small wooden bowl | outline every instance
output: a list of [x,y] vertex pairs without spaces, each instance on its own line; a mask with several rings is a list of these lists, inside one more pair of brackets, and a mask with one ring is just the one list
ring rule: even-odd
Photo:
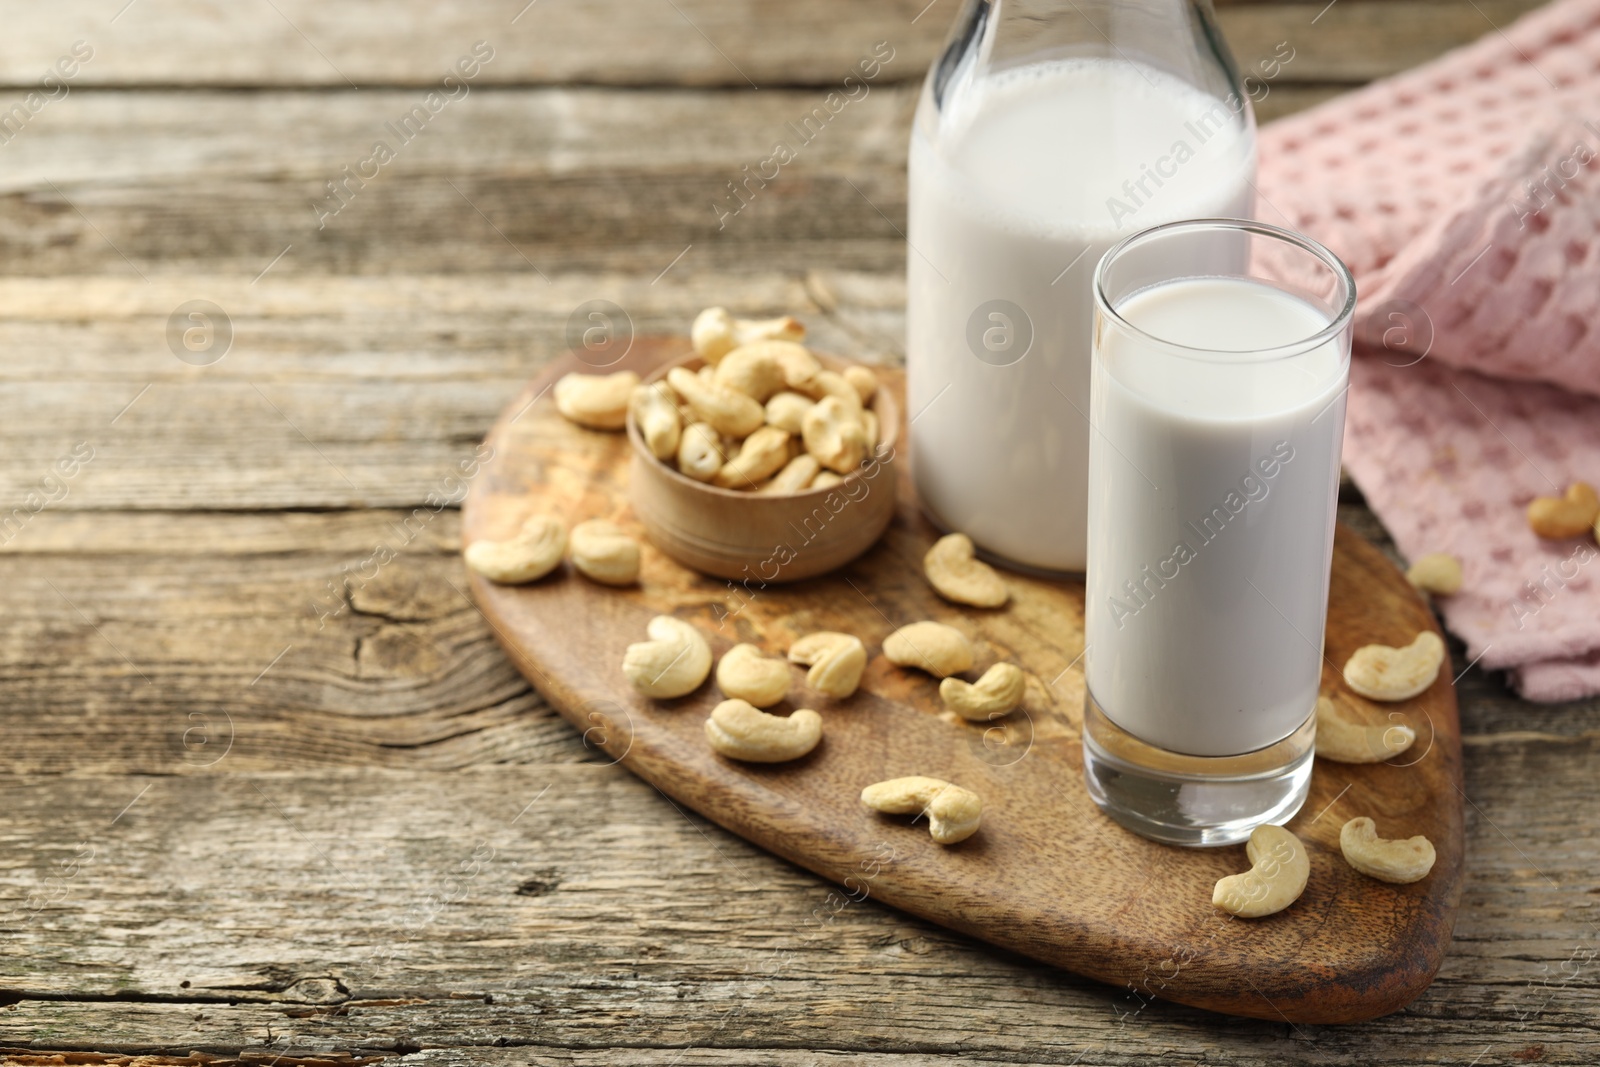
[[[880,440],[873,456],[835,486],[771,496],[726,489],[694,480],[654,457],[647,447],[630,411],[626,428],[633,454],[628,478],[631,505],[653,543],[673,559],[697,571],[717,577],[770,584],[794,581],[829,572],[860,556],[882,536],[894,513],[896,480],[894,466],[900,427],[900,409],[887,388],[879,388],[867,406],[878,415]],[[698,371],[704,362],[697,356],[663,366],[646,379],[646,385],[662,379],[675,365]],[[823,367],[839,372],[850,364],[819,354]]]

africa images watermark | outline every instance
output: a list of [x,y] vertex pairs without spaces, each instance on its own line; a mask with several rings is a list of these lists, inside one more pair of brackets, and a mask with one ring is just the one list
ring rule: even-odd
[[466,97],[470,92],[470,83],[495,56],[495,51],[485,40],[472,45],[470,54],[461,57],[441,81],[440,88],[429,91],[422,100],[397,120],[384,123],[384,128],[396,141],[393,147],[383,138],[372,143],[370,154],[353,165],[344,165],[338,179],[330,179],[325,184],[328,191],[321,201],[311,202],[320,230],[325,228],[329,219],[339,214],[369,182],[378,178],[384,167],[398,158],[399,150],[424,133],[430,122],[452,102]]
[[30,490],[18,504],[5,513],[0,513],[0,544],[9,544],[37,514],[66,498],[70,490],[69,484],[94,457],[94,449],[87,441],[78,442],[68,453],[57,458],[49,471],[41,478],[38,488]]
[[1593,120],[1584,120],[1583,127],[1596,137],[1594,145],[1582,140],[1576,141],[1568,152],[1553,163],[1546,164],[1535,174],[1525,179],[1522,184],[1524,201],[1510,200],[1507,205],[1518,221],[1520,229],[1526,229],[1532,219],[1538,217],[1549,204],[1556,202],[1560,193],[1600,152],[1600,129]]
[[1200,518],[1185,523],[1184,532],[1193,535],[1193,544],[1188,536],[1179,540],[1168,557],[1143,567],[1138,578],[1125,580],[1121,589],[1127,600],[1115,595],[1109,596],[1109,610],[1118,630],[1123,629],[1127,620],[1149,605],[1166,585],[1180,576],[1183,567],[1198,557],[1200,549],[1220,537],[1231,521],[1243,513],[1250,504],[1258,504],[1269,496],[1272,481],[1296,455],[1288,441],[1279,441],[1242,476],[1236,488],[1229,490],[1221,502]]
[[0,112],[0,144],[9,145],[36,115],[52,102],[65,98],[70,92],[69,80],[77,76],[82,66],[94,57],[94,48],[84,40],[73,42],[68,54],[59,57],[51,68],[47,69],[38,88],[30,91],[20,100]]
[[1537,615],[1570,583],[1579,576],[1581,569],[1600,554],[1588,541],[1579,541],[1556,565],[1544,564],[1537,579],[1525,580],[1519,596],[1509,602],[1509,608],[1519,631],[1525,628],[1526,620]]
[[726,227],[728,220],[739,213],[755,199],[757,192],[780,176],[782,168],[798,158],[799,149],[809,144],[825,130],[830,122],[850,104],[864,99],[870,91],[871,83],[895,56],[895,49],[886,40],[875,43],[870,57],[860,61],[842,81],[840,90],[831,91],[796,124],[792,121],[785,124],[798,140],[798,147],[788,141],[776,141],[770,155],[758,164],[753,174],[748,163],[741,168],[742,179],[727,181],[728,191],[736,205],[731,210],[718,202],[711,203],[721,229]]
[[781,577],[783,569],[798,559],[805,548],[817,539],[828,525],[849,507],[866,499],[873,489],[873,481],[887,469],[895,454],[893,446],[881,446],[863,460],[859,467],[823,497],[820,503],[797,523],[792,520],[789,525],[797,537],[773,546],[770,555],[753,566],[747,564],[744,568],[745,578],[725,583],[733,598],[732,605],[714,605],[719,631],[754,601],[756,594]]
[[1185,122],[1182,127],[1188,138],[1181,137],[1174,142],[1167,153],[1141,165],[1139,177],[1124,181],[1122,188],[1123,197],[1107,197],[1106,206],[1113,226],[1118,226],[1156,198],[1167,180],[1174,178],[1182,167],[1196,156],[1196,150],[1235,122],[1250,101],[1264,100],[1270,91],[1269,83],[1295,58],[1296,50],[1285,41],[1276,46],[1273,56],[1257,63],[1262,76],[1248,75],[1243,79],[1244,96],[1231,92],[1203,113]]

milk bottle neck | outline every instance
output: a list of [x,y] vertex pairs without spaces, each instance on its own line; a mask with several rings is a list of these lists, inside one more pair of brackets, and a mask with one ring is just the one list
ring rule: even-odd
[[1092,59],[1133,64],[1167,73],[1222,101],[1238,100],[1243,121],[1253,126],[1249,105],[1252,94],[1220,32],[1210,0],[965,0],[939,59],[935,62],[926,86],[933,105],[941,110],[961,106],[961,97],[980,88],[985,81],[1015,68],[1057,60]]

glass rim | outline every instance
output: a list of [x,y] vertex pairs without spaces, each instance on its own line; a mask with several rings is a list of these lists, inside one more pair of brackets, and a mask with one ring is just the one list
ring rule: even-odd
[[[1268,223],[1244,219],[1216,217],[1175,221],[1156,225],[1130,235],[1113,246],[1101,257],[1094,272],[1092,287],[1096,308],[1119,328],[1162,347],[1174,350],[1179,357],[1214,362],[1226,362],[1218,356],[1260,356],[1259,363],[1303,354],[1327,344],[1348,328],[1353,319],[1357,297],[1355,281],[1347,265],[1322,243],[1302,233]],[[1315,333],[1289,343],[1256,349],[1224,349],[1213,346],[1195,347],[1152,334],[1132,324],[1113,307],[1105,291],[1106,275],[1109,267],[1129,249],[1163,235],[1188,230],[1234,230],[1272,239],[1297,247],[1327,267],[1344,286],[1346,293],[1344,304],[1325,327]]]

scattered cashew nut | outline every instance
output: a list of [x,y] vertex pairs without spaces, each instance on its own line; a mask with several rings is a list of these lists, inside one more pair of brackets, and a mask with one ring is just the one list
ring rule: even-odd
[[607,375],[567,374],[557,381],[553,393],[558,411],[571,421],[591,429],[616,430],[624,427],[632,390],[639,384],[639,376],[630,370]]
[[939,693],[945,706],[968,721],[986,721],[1010,713],[1021,703],[1026,687],[1026,678],[1022,670],[1013,664],[1003,662],[992,665],[975,684],[949,676],[940,682]]
[[665,460],[673,457],[678,449],[682,425],[675,394],[665,382],[658,381],[634,388],[631,399],[633,417],[648,448],[657,459]]
[[975,547],[970,537],[961,533],[951,533],[938,539],[923,557],[925,575],[937,593],[952,602],[979,607],[997,607],[1005,603],[1009,595],[1007,587],[993,568],[975,557]]
[[705,723],[705,733],[712,749],[729,758],[743,761],[769,763],[793,760],[810,753],[820,741],[822,733],[822,717],[813,709],[799,709],[786,717],[769,714],[740,699],[729,699],[717,705]]
[[754,644],[742,643],[736,645],[723,655],[716,668],[716,678],[718,686],[726,697],[745,701],[757,707],[768,707],[779,702],[788,694],[791,678],[790,667],[784,660],[764,655]]
[[1549,539],[1562,539],[1580,536],[1588,531],[1600,515],[1600,496],[1591,485],[1580,481],[1570,484],[1563,498],[1543,497],[1534,500],[1528,505],[1527,513],[1529,525],[1538,536]]
[[1252,865],[1249,871],[1221,878],[1214,886],[1213,906],[1242,918],[1257,918],[1277,913],[1292,904],[1303,892],[1309,877],[1309,860],[1303,844],[1294,834],[1280,826],[1262,825],[1253,831],[1246,845],[1246,854]]
[[745,438],[737,453],[719,470],[712,483],[725,488],[744,489],[753,488],[785,466],[789,459],[789,444],[792,437],[786,431],[770,426],[761,426]]
[[1416,559],[1406,572],[1406,578],[1417,589],[1438,595],[1452,595],[1460,590],[1463,578],[1461,563],[1456,557],[1445,553],[1429,553]]
[[1423,630],[1409,645],[1398,648],[1377,644],[1364,646],[1351,655],[1343,670],[1344,682],[1355,692],[1370,699],[1382,701],[1399,701],[1409,699],[1427,690],[1433,683],[1445,658],[1445,645],[1437,634],[1430,630]]
[[539,515],[527,519],[516,536],[506,541],[475,541],[464,550],[464,559],[469,569],[499,584],[518,584],[533,581],[548,574],[559,564],[567,546],[568,537],[565,525],[556,518]]
[[1377,835],[1374,821],[1368,817],[1357,817],[1346,822],[1340,831],[1340,848],[1345,859],[1355,870],[1381,881],[1397,884],[1417,882],[1429,874],[1436,860],[1435,848],[1425,836],[1419,835],[1406,839],[1384,839]]
[[700,419],[722,433],[733,437],[744,438],[765,423],[765,411],[762,405],[746,394],[720,385],[708,385],[695,373],[683,367],[674,367],[668,372],[667,379],[672,388],[682,396]]
[[582,522],[573,528],[570,538],[570,554],[574,566],[582,575],[602,584],[620,586],[637,582],[640,566],[640,543],[619,525],[606,520],[595,519]]
[[853,635],[828,631],[805,635],[793,644],[788,653],[789,662],[810,666],[806,683],[811,689],[837,699],[847,698],[857,690],[868,659],[864,644]]
[[720,436],[712,426],[703,422],[696,422],[686,427],[681,434],[677,454],[678,468],[682,474],[699,481],[711,481],[722,469],[725,459]]
[[647,627],[649,641],[628,645],[623,662],[623,672],[632,685],[647,696],[668,699],[686,695],[704,682],[711,670],[712,654],[709,644],[692,625],[671,616],[659,615],[651,619]]
[[1339,763],[1360,764],[1382,762],[1407,751],[1416,740],[1416,732],[1411,726],[1399,723],[1371,725],[1345,717],[1330,698],[1323,696],[1317,700],[1315,751],[1317,756]]
[[931,621],[920,621],[897,629],[884,640],[883,650],[888,659],[897,665],[921,669],[942,679],[969,669],[974,662],[974,653],[971,643],[963,633],[947,625]]
[[982,811],[982,800],[976,793],[940,779],[922,776],[909,776],[876,783],[863,789],[860,800],[867,806],[882,813],[924,815],[928,816],[932,840],[943,845],[955,844],[968,838],[978,830]]
[[867,446],[865,429],[859,416],[859,409],[852,409],[836,396],[829,395],[814,405],[806,413],[802,421],[802,434],[806,448],[825,468],[843,474],[849,472],[859,465],[865,457]]

